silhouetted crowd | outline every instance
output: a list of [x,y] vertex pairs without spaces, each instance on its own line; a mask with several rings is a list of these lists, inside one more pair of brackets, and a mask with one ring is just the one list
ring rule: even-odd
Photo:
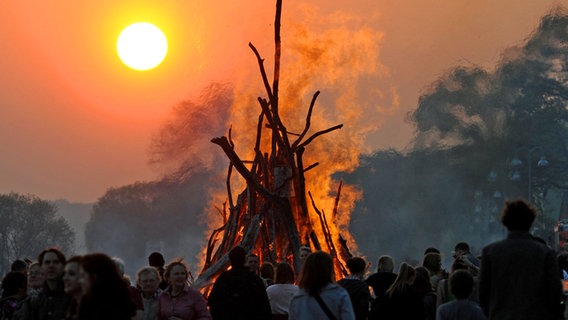
[[456,243],[453,253],[453,262],[449,271],[442,269],[442,253],[437,248],[426,248],[418,266],[402,262],[395,273],[396,262],[390,255],[383,255],[378,258],[375,272],[369,275],[370,263],[361,257],[351,257],[345,263],[349,275],[336,281],[335,272],[336,264],[331,254],[304,246],[297,253],[302,262],[298,273],[289,262],[261,262],[260,257],[241,246],[234,247],[228,254],[231,267],[219,275],[211,286],[200,290],[193,288],[193,278],[183,259],[175,259],[166,264],[161,252],[154,252],[148,256],[148,265],[139,269],[133,282],[124,273],[124,261],[99,252],[67,258],[58,248],[50,247],[40,253],[36,261],[16,260],[3,278],[0,305],[0,320],[67,320],[183,320],[206,319],[222,320],[289,319],[338,319],[466,320],[489,319],[565,319],[563,284],[568,278],[568,254],[556,252],[540,239],[532,236],[529,231],[536,217],[536,209],[522,200],[506,201],[500,220],[508,230],[507,238],[486,246],[479,256],[473,255],[467,242]]

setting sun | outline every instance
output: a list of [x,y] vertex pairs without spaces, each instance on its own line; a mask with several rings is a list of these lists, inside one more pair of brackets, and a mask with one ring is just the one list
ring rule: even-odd
[[166,55],[168,47],[167,38],[159,28],[152,24],[144,22],[139,22],[127,26],[120,34],[117,41],[117,51],[120,58],[124,64],[133,69],[141,71],[149,70],[156,67],[162,62]]

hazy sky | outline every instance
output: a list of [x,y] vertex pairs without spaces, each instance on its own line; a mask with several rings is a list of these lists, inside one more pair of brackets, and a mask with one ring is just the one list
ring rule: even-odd
[[[66,1],[10,0],[3,3],[0,17],[0,192],[32,193],[49,200],[65,198],[71,201],[93,202],[109,188],[157,178],[160,174],[148,164],[148,150],[151,138],[158,130],[176,103],[196,97],[202,88],[212,81],[231,81],[239,70],[257,67],[247,43],[252,41],[266,57],[270,57],[275,3],[265,0],[227,1],[217,0],[173,1]],[[381,65],[384,83],[391,87],[397,98],[384,112],[377,131],[366,138],[367,148],[404,147],[411,137],[412,128],[404,122],[404,115],[413,109],[420,94],[434,80],[456,64],[478,65],[491,70],[506,48],[520,44],[538,24],[540,17],[564,1],[541,0],[494,0],[477,1],[455,0],[426,1],[414,0],[288,1],[284,0],[283,23],[283,48],[286,55],[286,28],[288,24],[302,24],[307,10],[331,17],[350,15],[356,17],[359,25],[381,33],[378,58]],[[154,70],[145,72],[133,71],[122,65],[116,54],[115,43],[120,30],[131,22],[148,21],[162,28],[169,40],[169,52],[163,64]],[[251,82],[260,82],[255,73]]]

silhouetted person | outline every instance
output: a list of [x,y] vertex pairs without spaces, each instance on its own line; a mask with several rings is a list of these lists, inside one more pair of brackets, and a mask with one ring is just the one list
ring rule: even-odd
[[440,280],[447,278],[447,274],[442,267],[442,261],[441,254],[432,252],[430,252],[423,256],[422,266],[426,268],[430,273],[430,278],[433,289],[436,291]]
[[11,320],[14,313],[19,307],[20,303],[27,295],[27,278],[22,272],[16,271],[8,272],[2,280],[2,295],[0,301],[0,319]]
[[418,320],[424,319],[424,307],[422,297],[418,296],[412,286],[414,282],[415,274],[415,269],[406,263],[402,263],[394,283],[388,289],[383,300],[379,306],[377,316],[375,319],[388,320],[396,320],[400,319],[411,320]]
[[415,277],[412,286],[414,291],[421,299],[423,303],[424,309],[424,320],[434,320],[436,312],[436,306],[437,296],[432,287],[430,279],[430,274],[428,270],[424,267],[415,267]]
[[135,316],[136,312],[136,307],[130,296],[128,285],[120,274],[114,261],[107,255],[100,253],[94,253],[83,256],[80,268],[82,290],[84,295],[80,303],[78,313],[78,320],[128,320]]
[[456,300],[441,304],[436,312],[436,320],[485,320],[486,318],[478,304],[468,299],[472,292],[474,287],[474,279],[469,270],[456,270],[451,275],[449,279],[450,283],[450,290]]
[[168,282],[164,280],[164,276],[165,268],[164,269],[165,261],[163,255],[159,252],[153,252],[149,255],[148,260],[148,262],[150,266],[154,267],[158,270],[160,277],[161,281],[159,285],[159,289],[164,290],[168,287]]
[[441,254],[440,250],[434,247],[429,247],[425,249],[424,254],[425,255],[429,253],[436,253]]
[[124,281],[127,285],[131,298],[132,302],[136,305],[136,314],[133,320],[138,320],[142,319],[144,312],[144,308],[142,299],[140,294],[138,288],[132,285],[132,282],[129,276],[125,272],[125,264],[123,259],[115,256],[111,258],[115,264],[117,268],[119,274]]
[[267,287],[271,285],[274,284],[275,272],[275,268],[273,264],[269,262],[264,262],[261,264],[260,271],[260,276],[265,284],[266,288]]
[[[387,255],[383,255],[378,258],[377,264],[377,272],[369,276],[365,281],[368,285],[372,287],[373,291],[375,297],[371,301],[371,316],[377,313],[378,306],[380,303],[389,287],[393,284],[397,276],[393,271],[395,267],[395,261],[391,256]],[[375,318],[374,316],[369,318]]]
[[14,261],[13,261],[11,265],[11,271],[13,271],[22,273],[27,276],[28,272],[28,265],[24,260],[18,259]]
[[350,274],[336,283],[348,291],[355,315],[357,320],[363,320],[368,318],[369,314],[369,306],[370,298],[369,285],[363,281],[367,267],[367,263],[363,258],[357,257],[352,257],[345,262]]
[[468,243],[464,242],[460,242],[455,245],[453,258],[462,262],[469,270],[472,274],[474,276],[478,275],[479,270],[480,266],[480,262],[470,251],[470,247]]
[[562,309],[560,304],[563,299],[561,282],[558,276],[557,260],[554,251],[532,237],[529,230],[536,217],[536,210],[522,199],[514,201],[507,201],[501,215],[501,222],[508,230],[507,238],[489,245],[483,249],[479,279],[479,292],[480,304],[486,316],[490,319],[532,319],[536,320],[555,319],[562,319]]
[[249,267],[245,266],[246,256],[246,250],[241,246],[236,246],[229,252],[229,257],[232,268],[224,272],[216,279],[208,299],[211,314],[214,320],[240,320],[271,319],[271,310],[264,284],[261,278],[251,271]]

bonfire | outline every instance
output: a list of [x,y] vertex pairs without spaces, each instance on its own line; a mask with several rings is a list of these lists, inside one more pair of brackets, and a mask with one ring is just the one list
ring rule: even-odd
[[[254,149],[254,160],[243,160],[235,151],[230,128],[226,136],[212,138],[212,142],[221,148],[230,161],[226,181],[228,199],[219,210],[223,218],[223,224],[212,232],[207,245],[204,266],[193,286],[204,289],[222,272],[229,268],[228,252],[236,245],[240,245],[249,251],[259,254],[261,260],[274,262],[287,261],[300,271],[299,251],[302,245],[308,245],[314,250],[323,250],[330,253],[334,259],[336,276],[340,277],[347,274],[344,263],[351,255],[347,247],[347,243],[333,224],[337,213],[341,190],[341,183],[339,183],[334,206],[329,215],[317,206],[310,191],[306,189],[306,172],[317,167],[319,163],[303,164],[303,153],[310,143],[321,136],[342,128],[342,123],[318,132],[310,132],[312,112],[316,104],[319,91],[314,93],[307,111],[303,132],[294,133],[288,131],[279,114],[279,87],[281,50],[280,27],[282,0],[277,0],[274,28],[274,41],[275,45],[273,79],[270,85],[264,64],[264,60],[253,44],[249,43],[250,48],[256,57],[267,96],[257,98],[260,109],[258,119]],[[231,178],[235,169],[247,185],[234,201],[231,187]]]

